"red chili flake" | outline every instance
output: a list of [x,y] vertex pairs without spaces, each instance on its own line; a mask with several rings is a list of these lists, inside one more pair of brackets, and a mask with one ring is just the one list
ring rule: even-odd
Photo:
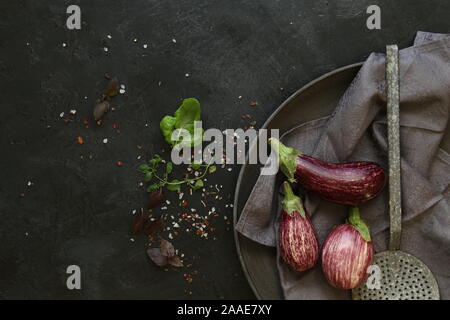
[[118,161],[117,164],[117,166],[122,167],[123,166],[123,162],[122,161]]
[[231,221],[227,220],[229,221],[226,221],[226,224],[229,225],[231,224]]
[[154,237],[152,235],[149,239],[149,241],[154,241]]
[[83,144],[84,142],[83,138],[80,136],[77,137],[77,141],[79,144]]
[[83,124],[87,125],[88,123],[89,125],[89,121],[87,120],[83,120]]
[[257,106],[258,104],[258,102],[256,101],[253,101],[249,102],[249,105],[252,106]]
[[188,205],[188,202],[186,200],[182,200],[181,205],[182,206],[184,207]]
[[116,124],[112,124],[112,128],[114,128],[114,129],[118,127],[118,125]]

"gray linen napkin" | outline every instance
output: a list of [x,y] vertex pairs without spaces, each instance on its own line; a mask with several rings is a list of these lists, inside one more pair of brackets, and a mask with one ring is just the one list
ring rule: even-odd
[[[403,208],[401,249],[416,256],[428,265],[438,282],[442,299],[450,299],[450,155],[440,147],[448,122],[450,111],[450,37],[446,35],[418,32],[413,46],[400,51],[400,107],[402,171],[402,202]],[[326,161],[336,162],[358,160],[376,161],[387,170],[387,158],[385,76],[385,54],[372,53],[369,57],[354,80],[341,99],[331,116],[306,123],[293,129],[281,138],[284,143],[305,153]],[[282,177],[278,176],[260,176],[244,208],[236,227],[239,232],[251,239],[268,246],[276,246],[278,204],[273,206],[273,198],[258,196],[262,194],[277,194]],[[335,289],[326,283],[319,265],[305,272],[293,272],[278,257],[277,261],[282,289],[286,299],[350,299],[350,292]],[[387,250],[389,219],[387,207],[388,196],[386,187],[381,195],[361,206],[361,213],[371,230],[376,252]],[[332,228],[345,220],[347,208],[326,202],[311,194],[306,194],[305,207],[311,216],[321,243]]]

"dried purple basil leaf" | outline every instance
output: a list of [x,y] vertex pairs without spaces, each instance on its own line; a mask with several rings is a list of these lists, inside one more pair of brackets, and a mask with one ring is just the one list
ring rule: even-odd
[[160,247],[161,251],[162,254],[167,257],[173,257],[175,254],[175,250],[172,244],[168,241],[164,239],[161,239]]
[[110,102],[102,100],[104,101],[97,100],[97,102],[95,106],[94,107],[93,114],[94,118],[96,121],[100,120],[109,109],[109,103]]
[[163,266],[167,265],[168,260],[167,256],[163,255],[160,249],[161,248],[148,248],[147,250],[147,254],[150,259],[157,265],[159,266]]
[[174,267],[182,267],[184,266],[179,256],[176,255],[167,259],[167,263],[173,266]]
[[149,217],[142,212],[134,219],[132,226],[132,232],[135,236],[136,235],[142,232],[142,231],[146,225],[148,218]]
[[103,96],[106,98],[110,98],[118,94],[120,88],[118,79],[115,76],[114,78],[110,80],[106,87],[104,88],[103,92]]
[[164,201],[164,197],[163,193],[162,188],[160,188],[156,190],[151,192],[149,196],[149,202],[148,206],[150,210],[151,209],[157,206],[163,202]]
[[160,217],[153,221],[147,220],[147,224],[145,225],[144,230],[145,235],[152,235],[157,233],[163,231],[164,227],[164,221],[165,221],[163,217]]

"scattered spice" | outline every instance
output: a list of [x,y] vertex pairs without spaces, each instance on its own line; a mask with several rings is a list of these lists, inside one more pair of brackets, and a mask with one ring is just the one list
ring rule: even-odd
[[82,137],[80,136],[78,136],[77,139],[77,141],[80,145],[84,143],[84,141]]
[[122,161],[118,161],[117,164],[117,166],[122,167],[123,166],[123,162]]
[[248,105],[253,106],[258,106],[258,102],[256,101],[252,101],[248,103],[250,104]]

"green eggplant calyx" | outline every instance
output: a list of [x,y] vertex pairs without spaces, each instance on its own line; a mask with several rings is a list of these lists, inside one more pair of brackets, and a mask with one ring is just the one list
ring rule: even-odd
[[281,170],[288,179],[288,181],[292,183],[296,182],[294,175],[296,170],[297,162],[297,157],[301,154],[298,150],[286,146],[277,139],[271,137],[268,141],[272,148],[278,155],[279,165]]
[[299,213],[301,217],[305,218],[305,216],[306,212],[305,212],[301,198],[297,196],[294,194],[290,184],[287,180],[283,184],[283,186],[284,198],[282,202],[282,209],[288,213],[292,218],[294,214],[294,212],[298,212]]
[[349,208],[348,223],[354,227],[354,229],[358,231],[362,237],[366,242],[371,242],[371,238],[369,229],[366,223],[361,219],[360,215],[360,211],[358,207],[354,206],[353,206]]

